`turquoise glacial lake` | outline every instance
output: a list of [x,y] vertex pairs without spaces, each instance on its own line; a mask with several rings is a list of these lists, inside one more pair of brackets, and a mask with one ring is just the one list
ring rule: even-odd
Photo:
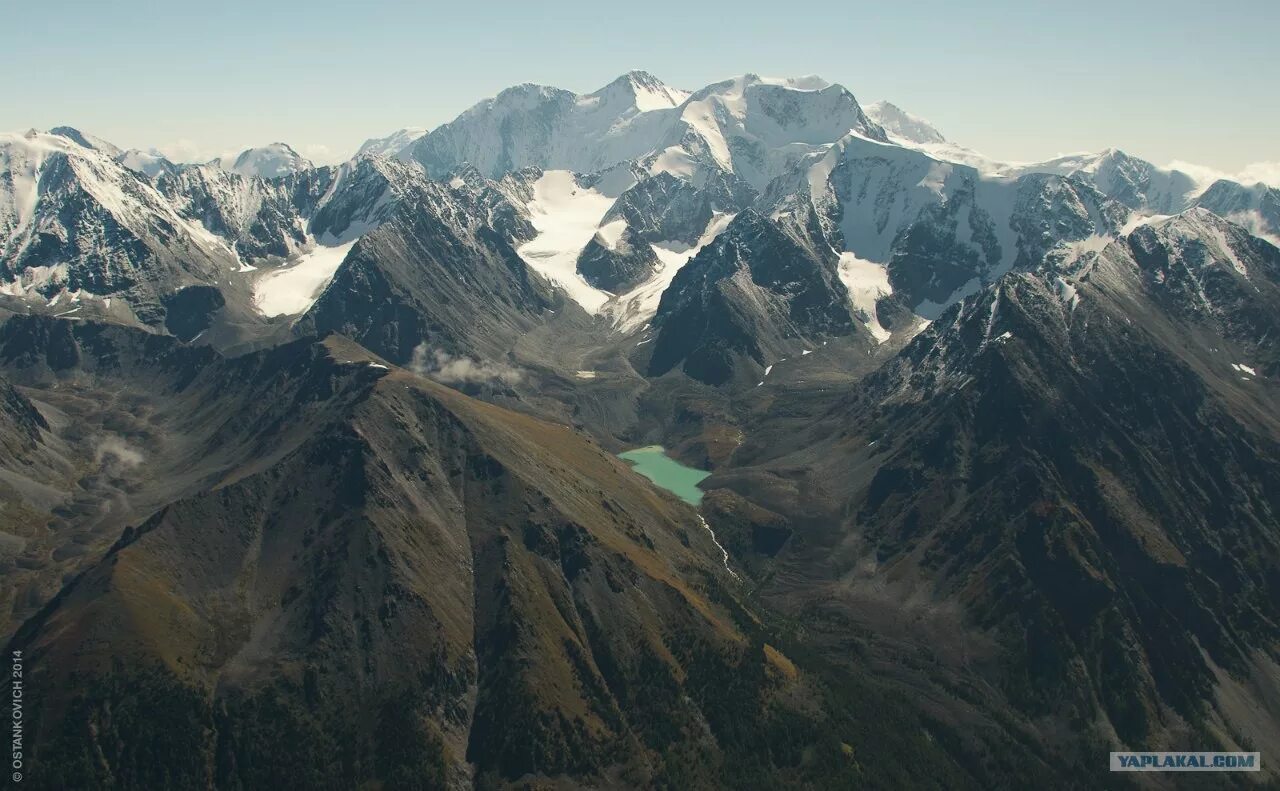
[[618,455],[626,461],[640,474],[647,478],[659,487],[667,490],[694,506],[699,505],[704,493],[696,485],[709,476],[709,472],[686,466],[669,457],[662,446],[655,445],[635,449]]

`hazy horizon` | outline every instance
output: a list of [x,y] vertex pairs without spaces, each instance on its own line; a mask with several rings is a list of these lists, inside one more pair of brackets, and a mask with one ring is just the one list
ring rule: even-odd
[[1029,9],[1011,0],[987,0],[962,9],[929,0],[906,10],[822,2],[790,16],[740,3],[735,13],[658,2],[621,10],[605,20],[593,4],[571,3],[538,15],[525,8],[428,9],[384,0],[358,9],[323,9],[288,1],[267,9],[237,0],[213,13],[201,3],[174,3],[155,11],[130,0],[108,7],[64,2],[13,9],[14,29],[36,29],[53,7],[61,22],[57,37],[16,37],[0,55],[8,72],[34,77],[16,80],[0,113],[0,130],[12,131],[70,125],[126,148],[157,149],[178,161],[200,161],[280,140],[320,164],[348,159],[363,141],[405,127],[436,127],[508,86],[530,81],[588,93],[631,69],[645,69],[672,86],[691,90],[747,71],[775,77],[814,74],[849,88],[864,105],[881,98],[929,121],[950,140],[1002,161],[1038,161],[1064,153],[1119,148],[1161,165],[1177,161],[1275,182],[1280,171],[1280,149],[1273,134],[1280,112],[1266,97],[1280,60],[1272,41],[1280,6],[1249,0],[1234,7],[1229,21],[1216,9],[1181,1],[1128,9],[1093,0],[1066,9]]

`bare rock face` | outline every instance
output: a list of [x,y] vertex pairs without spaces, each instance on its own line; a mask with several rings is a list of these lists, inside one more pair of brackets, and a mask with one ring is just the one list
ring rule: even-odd
[[710,384],[724,384],[741,371],[758,370],[800,344],[818,345],[822,337],[851,335],[858,331],[845,288],[835,274],[833,263],[820,257],[798,237],[771,220],[751,211],[739,215],[723,233],[680,271],[663,297],[654,323],[658,333],[649,362],[649,375],[660,376],[678,366],[693,379]]
[[631,228],[627,228],[611,248],[597,233],[579,255],[577,269],[584,279],[595,288],[615,293],[625,292],[648,280],[655,272],[659,263],[652,247],[635,233]]
[[713,191],[699,189],[688,181],[676,177],[669,173],[660,173],[643,180],[623,193],[604,218],[604,224],[620,219],[627,223],[627,227],[637,238],[653,243],[676,241],[692,246],[697,242],[713,216]]
[[342,332],[396,363],[409,363],[418,344],[447,349],[452,353],[481,351],[490,356],[502,356],[519,335],[540,323],[554,296],[547,284],[531,272],[507,239],[488,224],[482,195],[423,180],[404,187],[393,212],[378,229],[363,236],[334,275],[331,284],[298,323],[298,332]]

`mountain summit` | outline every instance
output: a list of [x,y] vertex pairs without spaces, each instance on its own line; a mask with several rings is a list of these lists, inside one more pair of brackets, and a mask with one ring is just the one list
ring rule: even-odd
[[870,118],[880,125],[890,134],[896,137],[913,143],[926,144],[942,144],[948,142],[939,131],[924,119],[906,112],[892,103],[881,100],[866,106],[865,110]]
[[234,158],[224,157],[214,160],[214,164],[223,169],[240,175],[270,179],[291,175],[311,168],[312,164],[286,144],[278,142],[260,147],[246,149]]

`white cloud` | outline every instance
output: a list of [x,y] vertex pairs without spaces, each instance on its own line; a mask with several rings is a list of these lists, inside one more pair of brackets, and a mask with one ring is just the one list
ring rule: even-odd
[[1217,169],[1180,160],[1176,160],[1166,165],[1166,169],[1179,170],[1192,177],[1206,187],[1214,181],[1221,179],[1226,179],[1249,185],[1262,182],[1272,186],[1280,186],[1280,162],[1266,161],[1249,164],[1239,173],[1229,173]]
[[99,440],[95,449],[95,463],[100,466],[106,466],[107,461],[110,457],[123,467],[134,467],[143,462],[144,458],[142,453],[128,444],[123,438],[107,435]]
[[420,343],[413,352],[409,368],[420,375],[445,383],[454,384],[466,383],[481,384],[497,384],[512,385],[522,378],[521,372],[515,368],[504,364],[477,360],[467,357],[453,356],[439,349],[429,349],[426,343]]
[[1248,164],[1241,173],[1239,179],[1243,183],[1250,184],[1256,182],[1262,182],[1274,186],[1280,186],[1280,161],[1266,161]]
[[177,163],[204,163],[220,157],[228,157],[233,159],[242,151],[250,146],[244,146],[231,150],[216,150],[208,148],[188,139],[182,139],[157,146],[150,149],[151,153],[160,154],[172,162]]
[[298,150],[301,155],[313,163],[318,165],[335,164],[343,160],[342,156],[334,152],[328,145],[316,143],[301,146]]
[[1222,178],[1231,178],[1228,174],[1210,167],[1180,160],[1175,160],[1165,165],[1166,169],[1180,171],[1190,176],[1198,182],[1206,184]]
[[193,141],[185,139],[156,146],[151,149],[151,153],[158,153],[173,162],[180,163],[203,161],[207,161],[207,158],[203,157],[203,149]]

